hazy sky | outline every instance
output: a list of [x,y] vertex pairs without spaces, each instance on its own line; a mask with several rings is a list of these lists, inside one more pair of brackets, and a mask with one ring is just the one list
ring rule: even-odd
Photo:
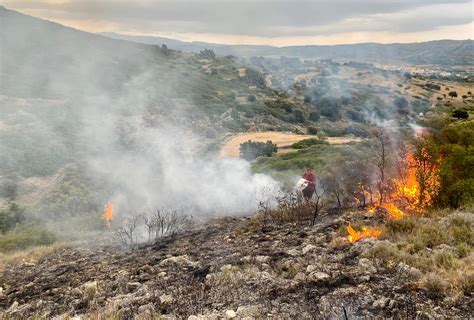
[[157,0],[153,1],[139,0],[130,1],[108,0],[99,1],[85,0],[39,0],[33,1],[5,0],[0,3],[8,8],[80,29],[93,32],[114,32],[128,34],[153,35],[188,40],[236,44],[268,44],[275,45],[326,44],[368,42],[414,42],[441,39],[463,39],[474,38],[474,0],[302,0]]

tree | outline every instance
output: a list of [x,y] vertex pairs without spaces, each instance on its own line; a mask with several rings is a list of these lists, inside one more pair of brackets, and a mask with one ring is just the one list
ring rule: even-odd
[[397,108],[399,112],[403,113],[407,113],[408,111],[408,106],[409,104],[407,99],[403,97],[397,97],[394,101],[394,103]]
[[452,116],[458,119],[468,119],[469,117],[469,113],[465,110],[461,109],[457,109],[453,111]]
[[304,113],[300,110],[294,110],[294,113],[295,121],[299,123],[303,123],[305,122],[305,118]]
[[387,187],[386,175],[386,171],[389,159],[388,156],[388,151],[390,144],[389,135],[382,129],[377,129],[373,131],[373,135],[376,139],[378,143],[378,148],[377,155],[375,159],[375,164],[378,169],[378,181],[377,185],[379,196],[379,206],[383,205],[385,199],[385,195]]
[[458,96],[457,92],[455,91],[451,91],[450,90],[449,95],[451,98],[452,99]]
[[317,111],[314,111],[310,112],[309,119],[312,121],[318,122],[320,119],[320,112],[316,110]]
[[200,59],[210,59],[212,60],[216,58],[216,55],[213,50],[209,49],[205,49],[201,51],[200,52],[200,53],[195,55]]
[[257,100],[255,95],[253,94],[251,94],[247,96],[247,101],[251,102],[255,102]]
[[264,156],[270,157],[277,152],[277,145],[272,143],[269,139],[266,143],[262,142],[256,142],[249,140],[248,141],[240,145],[240,156],[245,159],[249,161],[256,159],[257,157]]

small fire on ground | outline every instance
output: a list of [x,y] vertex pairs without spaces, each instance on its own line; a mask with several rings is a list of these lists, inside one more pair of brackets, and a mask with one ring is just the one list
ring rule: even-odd
[[352,243],[353,243],[366,238],[375,238],[375,239],[379,238],[382,232],[383,231],[379,228],[373,228],[365,227],[365,226],[361,228],[361,231],[356,231],[350,224],[347,228],[347,230],[349,234],[348,236],[348,240]]

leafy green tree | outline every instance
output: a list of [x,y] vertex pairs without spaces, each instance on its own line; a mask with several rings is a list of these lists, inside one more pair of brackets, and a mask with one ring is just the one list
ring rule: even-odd
[[299,110],[294,110],[294,113],[295,121],[299,123],[304,123],[305,121],[305,117],[303,111]]
[[15,202],[11,200],[8,205],[0,210],[0,232],[4,233],[9,230],[14,228],[18,224],[24,221],[25,219],[24,213],[24,209]]
[[457,92],[455,91],[451,91],[450,90],[449,95],[451,98],[452,99],[458,96]]
[[312,111],[309,116],[309,118],[311,121],[315,121],[316,122],[320,120],[320,112],[316,110],[317,111]]
[[459,119],[468,119],[469,117],[469,113],[465,110],[461,109],[457,109],[453,111],[452,116]]

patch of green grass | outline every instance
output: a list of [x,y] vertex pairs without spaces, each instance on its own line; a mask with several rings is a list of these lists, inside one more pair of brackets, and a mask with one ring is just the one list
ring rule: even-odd
[[2,235],[0,239],[0,252],[10,252],[16,250],[20,250],[25,249],[29,247],[45,245],[50,245],[56,241],[56,236],[44,227],[41,227],[29,225],[30,226],[24,226],[18,227]]

